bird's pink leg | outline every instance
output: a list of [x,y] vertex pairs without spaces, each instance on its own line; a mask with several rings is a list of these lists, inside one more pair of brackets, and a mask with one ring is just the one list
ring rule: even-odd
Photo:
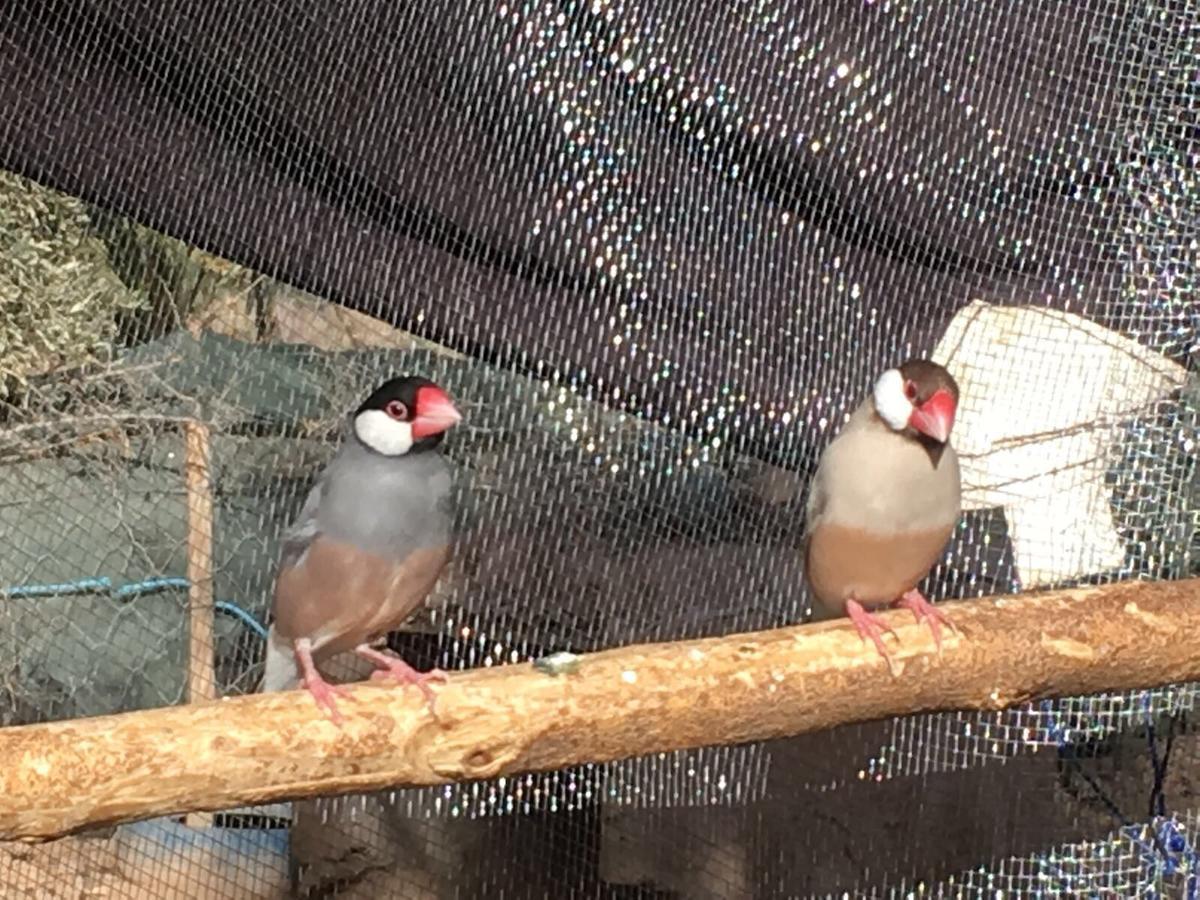
[[940,625],[944,624],[957,631],[956,626],[939,610],[924,597],[919,590],[913,589],[906,592],[894,605],[911,609],[918,623],[924,619],[928,620],[939,654],[941,651]]
[[422,691],[432,713],[435,700],[435,694],[426,682],[433,681],[445,682],[447,676],[444,671],[437,669],[422,673],[414,669],[396,654],[375,649],[364,643],[354,648],[357,654],[381,667],[371,675],[372,680],[390,677],[400,683],[414,684]]
[[881,635],[884,630],[899,639],[894,629],[869,612],[857,601],[849,598],[845,603],[845,608],[848,616],[854,624],[864,642],[868,639],[872,641],[880,654],[892,669],[892,660],[885,647]]
[[303,684],[319,706],[328,710],[333,722],[340,726],[343,718],[337,708],[334,696],[349,697],[349,692],[345,687],[328,683],[319,673],[312,658],[311,643],[307,638],[295,641],[295,653],[303,673]]

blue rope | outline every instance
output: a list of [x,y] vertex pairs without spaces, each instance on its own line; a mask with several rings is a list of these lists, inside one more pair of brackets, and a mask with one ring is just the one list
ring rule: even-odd
[[[1052,701],[1042,701],[1039,708],[1051,718],[1046,731],[1057,744],[1059,754],[1087,784],[1121,825],[1120,831],[1126,835],[1141,852],[1141,861],[1152,879],[1160,869],[1167,877],[1186,870],[1185,891],[1187,900],[1200,900],[1200,855],[1174,817],[1167,818],[1164,787],[1174,734],[1175,716],[1170,717],[1165,750],[1160,759],[1151,708],[1149,692],[1143,692],[1140,698],[1147,734],[1147,741],[1154,780],[1150,800],[1150,822],[1147,826],[1134,824],[1126,817],[1097,781],[1084,772],[1075,753],[1066,730],[1058,720]],[[1049,860],[1040,857],[1039,861],[1047,868],[1053,867]],[[1058,874],[1070,882],[1071,878],[1059,870]]]
[[114,595],[117,599],[123,599],[168,588],[188,589],[192,586],[188,578],[166,576],[168,577],[153,577],[137,582],[125,585],[115,590]]
[[[1189,900],[1196,900],[1200,887],[1200,855],[1189,841],[1178,821],[1174,817],[1154,820],[1147,826],[1130,826],[1121,829],[1139,850],[1143,866],[1147,869],[1152,879],[1160,869],[1167,877],[1186,872],[1185,895]],[[1144,837],[1149,832],[1149,841]]]
[[[67,582],[44,584],[28,584],[0,589],[0,598],[24,598],[66,596],[77,594],[105,593],[116,599],[123,600],[169,588],[186,589],[192,585],[189,579],[176,576],[156,576],[114,588],[112,580],[106,577],[85,578]],[[268,637],[268,631],[256,618],[239,605],[229,601],[215,601],[214,609],[238,619],[265,641]]]
[[23,585],[4,589],[0,592],[0,596],[7,598],[38,597],[47,597],[83,593],[110,592],[112,588],[111,580],[103,576],[98,578],[86,578],[71,582]]
[[1164,751],[1160,760],[1158,752],[1155,726],[1150,704],[1150,693],[1146,692],[1142,694],[1142,704],[1147,734],[1148,747],[1153,771],[1154,781],[1150,797],[1150,816],[1166,816],[1165,792],[1164,788],[1175,732],[1177,713],[1171,713],[1168,718],[1168,724]]
[[247,611],[233,603],[226,601],[215,601],[213,608],[239,619],[256,633],[262,640],[267,640],[269,635],[267,629]]

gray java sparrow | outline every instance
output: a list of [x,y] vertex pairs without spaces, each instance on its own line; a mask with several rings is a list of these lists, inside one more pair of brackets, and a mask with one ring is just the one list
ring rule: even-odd
[[442,672],[419,673],[397,656],[371,647],[372,642],[400,625],[426,600],[451,556],[451,472],[439,449],[445,431],[460,421],[460,415],[445,392],[429,380],[412,376],[393,378],[376,389],[349,418],[343,443],[310,491],[298,517],[284,535],[275,588],[262,692],[286,690],[302,684],[337,723],[341,720],[333,695],[345,696],[345,689],[324,681],[316,664],[349,649],[380,667],[374,675],[418,685],[431,704],[434,696],[426,681],[445,679]]
[[949,441],[959,398],[958,385],[946,369],[931,361],[916,359],[884,372],[821,457],[809,494],[805,526],[805,574],[813,595],[815,619],[848,615],[865,641],[869,638],[891,666],[880,632],[896,632],[872,614],[871,609],[891,605],[911,608],[918,621],[927,620],[940,650],[940,623],[951,624],[916,588],[944,551],[960,513],[961,497],[959,461]]

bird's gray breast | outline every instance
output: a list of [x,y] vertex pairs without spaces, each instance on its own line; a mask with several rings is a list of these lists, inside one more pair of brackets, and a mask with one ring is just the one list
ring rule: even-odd
[[396,457],[386,457],[351,444],[345,447],[329,467],[318,514],[318,531],[332,539],[346,542],[365,551],[390,559],[402,559],[416,549],[446,545],[450,540],[453,515],[451,504],[451,476],[449,466],[440,454],[432,452]]

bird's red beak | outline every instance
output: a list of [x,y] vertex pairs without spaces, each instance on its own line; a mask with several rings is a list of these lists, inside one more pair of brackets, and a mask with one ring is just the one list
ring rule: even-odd
[[953,425],[956,409],[956,401],[947,389],[938,389],[924,404],[914,409],[909,418],[909,426],[942,444],[948,440]]
[[444,391],[434,386],[423,386],[416,393],[416,414],[411,424],[413,436],[418,439],[443,432],[461,421],[462,416],[454,406]]

